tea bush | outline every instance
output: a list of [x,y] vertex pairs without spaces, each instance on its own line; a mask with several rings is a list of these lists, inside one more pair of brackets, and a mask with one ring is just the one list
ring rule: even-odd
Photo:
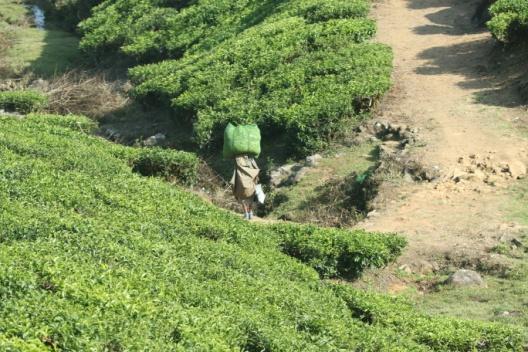
[[489,28],[497,39],[504,42],[510,42],[520,40],[525,40],[528,33],[528,3],[524,0],[498,0],[495,4],[491,6],[490,10],[492,18],[488,23]]
[[[21,120],[0,116],[0,298],[0,349],[7,351],[347,351],[430,351],[433,344],[422,338],[415,338],[417,324],[426,324],[424,328],[434,340],[436,332],[431,330],[426,319],[409,322],[389,316],[384,324],[371,324],[353,312],[371,305],[369,297],[352,300],[321,281],[317,272],[303,263],[332,262],[323,258],[345,252],[346,257],[356,256],[361,265],[383,265],[402,248],[402,240],[394,236],[301,227],[290,225],[265,226],[246,222],[159,178],[143,177],[131,171],[129,159],[136,151],[88,135],[77,126],[86,124],[86,119],[72,116],[64,117],[33,114]],[[475,339],[475,350],[490,350],[500,338],[511,350],[521,350],[516,329],[471,322],[477,331],[461,338],[450,330],[438,330],[438,338],[459,350],[468,345],[468,339]],[[298,260],[281,252],[286,245],[298,252]],[[379,250],[387,259],[373,257],[368,248]],[[451,324],[452,320],[438,318],[439,324]],[[345,249],[326,249],[345,244]],[[406,306],[407,314],[417,314]],[[319,245],[325,250],[314,250]]]
[[46,107],[48,100],[46,96],[38,92],[34,91],[7,91],[3,92],[0,92],[0,109],[11,112],[17,112],[22,114],[26,114],[32,112],[40,110]]
[[221,138],[221,132],[227,123],[259,123],[267,132],[268,137],[279,132],[288,134],[296,153],[305,154],[321,149],[342,130],[342,125],[357,123],[371,107],[372,103],[389,88],[392,65],[392,52],[387,46],[367,42],[376,32],[375,22],[366,18],[370,6],[367,0],[332,0],[323,2],[314,0],[222,0],[180,1],[126,0],[107,0],[93,9],[93,16],[79,25],[83,36],[81,44],[82,49],[97,56],[119,53],[140,64],[130,70],[130,76],[135,88],[131,94],[145,102],[170,104],[182,119],[194,122],[196,142],[203,147]]
[[199,161],[195,154],[156,147],[152,148],[139,148],[132,161],[133,170],[145,176],[161,176],[169,180],[173,179],[191,185],[197,181]]
[[365,269],[373,266],[382,267],[388,264],[399,256],[406,243],[403,238],[396,236],[390,236],[360,231],[355,231],[352,237],[349,231],[335,229],[323,229],[313,226],[303,226],[291,225],[275,225],[271,228],[280,234],[283,251],[292,256],[300,259],[314,268],[324,276],[338,276],[356,277]]
[[379,326],[403,334],[421,345],[425,345],[435,351],[520,351],[523,343],[522,335],[515,333],[517,329],[490,323],[485,323],[427,316],[416,312],[408,301],[400,298],[393,298],[378,294],[360,291],[344,285],[332,285],[335,293],[347,303],[354,317],[374,326]]

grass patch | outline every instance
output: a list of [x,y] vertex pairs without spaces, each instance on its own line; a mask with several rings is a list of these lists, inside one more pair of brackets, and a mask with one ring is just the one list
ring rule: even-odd
[[336,191],[345,179],[351,175],[363,175],[376,164],[376,144],[366,143],[358,146],[336,148],[334,156],[325,157],[316,168],[311,168],[305,176],[297,184],[280,189],[274,197],[279,200],[278,204],[269,215],[273,218],[280,218],[285,216],[296,221],[302,222],[323,223],[327,225],[334,225],[350,223],[358,213],[352,209],[344,209],[340,206],[342,202],[340,191]]
[[0,0],[0,10],[1,8],[0,17],[0,31],[4,28],[9,25],[13,25],[20,26],[28,24],[27,17],[28,9],[23,5],[23,1],[19,0]]
[[79,58],[78,39],[74,36],[64,31],[58,30],[42,30],[34,28],[17,28],[13,46],[6,52],[6,58],[15,74],[19,75],[28,72],[34,73],[39,76],[50,77],[60,74],[74,67]]
[[528,339],[528,267],[519,266],[511,277],[507,278],[486,277],[488,288],[461,288],[453,289],[442,287],[436,292],[421,296],[414,297],[420,310],[430,314],[487,321],[494,321],[523,326]]
[[[485,277],[488,288],[461,288],[455,289],[439,286],[439,290],[422,296],[416,295],[417,304],[420,309],[428,313],[456,317],[462,317],[486,321],[496,321],[514,325],[523,326],[527,339],[528,337],[528,237],[521,232],[515,236],[518,245],[512,246],[511,242],[501,242],[492,248],[490,252],[509,258],[509,269],[500,275]],[[509,219],[528,226],[528,210],[526,206],[528,199],[528,181],[524,180],[512,189],[510,197],[504,207]]]

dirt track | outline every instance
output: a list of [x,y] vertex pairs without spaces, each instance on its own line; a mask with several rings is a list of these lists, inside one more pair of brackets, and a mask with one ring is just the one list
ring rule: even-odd
[[[503,209],[509,190],[516,182],[517,175],[504,175],[500,169],[512,164],[512,169],[523,169],[528,163],[527,153],[528,143],[513,127],[513,122],[527,112],[519,108],[518,98],[513,90],[505,89],[498,84],[500,79],[489,72],[489,59],[496,43],[487,31],[475,28],[470,22],[478,3],[474,1],[438,0],[381,0],[374,11],[379,27],[378,40],[391,46],[395,53],[395,86],[387,100],[381,119],[418,128],[420,139],[426,143],[411,152],[426,165],[440,167],[442,177],[435,182],[418,184],[408,183],[382,190],[378,202],[382,204],[376,214],[357,226],[370,230],[401,233],[409,239],[409,248],[402,261],[441,257],[445,254],[473,257],[479,255],[495,242],[502,233],[517,226],[507,221]],[[468,168],[477,170],[459,183],[452,180],[452,174],[462,172],[465,177]]]

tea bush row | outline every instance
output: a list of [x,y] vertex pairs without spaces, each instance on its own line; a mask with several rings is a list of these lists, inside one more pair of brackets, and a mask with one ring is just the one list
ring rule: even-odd
[[393,298],[374,293],[361,291],[354,289],[349,286],[335,284],[331,286],[335,293],[347,303],[354,317],[373,326],[379,326],[398,333],[402,334],[419,344],[428,346],[432,351],[522,351],[524,339],[520,329],[498,324],[459,320],[451,318],[432,317],[416,312],[410,303],[401,298]]
[[188,185],[192,185],[196,183],[198,179],[198,174],[199,160],[197,156],[191,153],[155,147],[151,148],[138,148],[132,156],[131,162],[133,166],[133,170],[144,176],[161,176],[168,180],[173,180]]
[[[0,349],[8,351],[125,351],[344,351],[430,351],[429,345],[409,335],[408,322],[396,319],[392,325],[370,324],[353,312],[371,301],[358,298],[355,304],[321,281],[317,272],[301,262],[324,257],[338,255],[333,246],[345,244],[359,257],[373,247],[388,256],[395,255],[401,247],[401,239],[389,236],[320,229],[284,225],[268,226],[249,223],[230,213],[216,208],[181,188],[154,177],[144,177],[132,172],[128,157],[130,149],[112,144],[83,132],[89,125],[87,119],[71,116],[30,115],[21,120],[0,116],[0,268]],[[497,325],[489,329],[473,323],[489,341],[505,335],[504,342],[517,341],[517,332]],[[286,243],[298,253],[314,251],[315,255],[303,254],[298,260],[281,252]],[[372,265],[382,265],[386,260],[372,260]],[[332,243],[324,235],[340,238]],[[314,250],[319,240],[321,247],[330,249]],[[490,348],[476,344],[476,350]],[[302,241],[303,236],[314,239]]]
[[43,109],[47,106],[48,102],[47,96],[35,91],[31,91],[10,91],[0,92],[0,109],[10,112],[17,112],[23,114],[25,114]]
[[491,6],[490,11],[492,15],[492,19],[488,23],[489,28],[497,39],[504,42],[511,42],[525,40],[528,33],[528,3],[524,0],[498,0],[495,4]]
[[363,112],[367,111],[373,99],[380,96],[389,88],[392,58],[391,50],[379,44],[359,43],[375,31],[370,20],[334,20],[321,24],[308,25],[298,18],[289,18],[284,20],[250,29],[231,41],[225,42],[206,54],[134,68],[129,74],[136,86],[133,93],[136,98],[153,101],[169,101],[182,117],[190,117],[193,122],[197,142],[203,147],[221,135],[221,130],[228,122],[241,123],[258,123],[268,137],[280,131],[287,133],[295,150],[304,155],[321,149],[347,124],[357,124]]
[[227,122],[239,123],[252,122],[262,126],[268,137],[280,132],[285,133],[290,139],[294,150],[300,154],[307,154],[323,148],[343,130],[343,126],[356,124],[369,110],[373,102],[389,88],[392,65],[392,52],[388,47],[368,42],[376,32],[375,22],[366,18],[371,4],[365,0],[332,0],[328,1],[304,0],[221,0],[182,1],[124,0],[107,0],[95,8],[91,17],[79,25],[83,35],[81,46],[84,51],[97,57],[118,53],[141,65],[130,69],[130,77],[135,86],[133,96],[147,103],[163,103],[174,108],[179,118],[193,122],[196,142],[201,146],[214,146]]
[[369,10],[369,2],[362,0],[331,0],[323,2],[315,0],[268,0],[264,1],[244,0],[157,1],[153,0],[106,0],[94,9],[92,16],[80,24],[80,30],[84,35],[80,46],[88,52],[102,53],[110,49],[119,50],[141,61],[145,61],[180,57],[187,52],[201,52],[209,50],[218,44],[262,23],[267,23],[294,16],[298,16],[311,23],[326,21],[330,19],[366,17]]

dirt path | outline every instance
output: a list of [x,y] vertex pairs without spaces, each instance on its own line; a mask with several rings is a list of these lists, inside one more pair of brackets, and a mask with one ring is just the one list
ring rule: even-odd
[[[487,73],[490,55],[495,43],[488,32],[472,27],[471,20],[477,6],[476,1],[448,0],[382,0],[376,7],[375,14],[379,27],[378,40],[391,46],[395,52],[395,85],[381,118],[397,123],[402,123],[418,128],[420,137],[427,144],[412,151],[425,165],[440,167],[442,178],[436,182],[419,184],[405,183],[380,195],[381,209],[358,226],[370,230],[403,233],[409,240],[409,249],[401,261],[450,256],[477,256],[494,243],[501,234],[516,226],[507,221],[502,209],[510,187],[515,184],[518,175],[526,172],[528,143],[511,124],[524,112],[518,107],[517,96],[513,92],[498,88],[497,80]],[[455,182],[451,177],[459,173],[461,181]]]

